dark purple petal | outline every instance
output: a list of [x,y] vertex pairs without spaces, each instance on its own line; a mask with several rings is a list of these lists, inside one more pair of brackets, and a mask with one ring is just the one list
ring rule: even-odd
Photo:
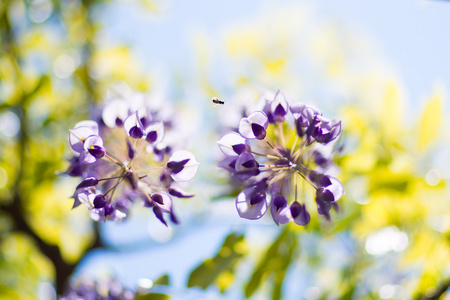
[[170,218],[173,223],[175,224],[179,224],[179,222],[176,216],[172,211],[170,214]]
[[197,160],[194,155],[190,152],[185,150],[178,150],[173,153],[169,160],[167,165],[168,169],[172,171],[170,175],[173,180],[183,182],[192,180],[192,179],[196,174],[198,172],[199,164]]
[[289,109],[289,106],[287,101],[284,95],[281,91],[277,91],[274,98],[270,103],[270,110],[273,114],[273,115],[275,122],[283,122],[285,121],[285,117]]
[[162,205],[164,204],[163,198],[159,193],[155,193],[151,195],[151,199],[155,202]]
[[274,198],[273,203],[277,209],[281,208],[287,205],[287,199],[283,195],[279,195]]
[[159,207],[155,206],[154,208],[153,206],[153,211],[156,217],[166,226],[168,226],[165,220],[164,221],[163,213],[161,209]]
[[254,160],[251,160],[247,161],[243,163],[242,164],[243,167],[248,168],[258,168],[259,166],[259,164]]
[[194,195],[185,194],[185,192],[180,189],[172,187],[168,189],[169,194],[176,197],[181,198],[190,198],[194,196]]
[[257,193],[253,193],[250,197],[250,204],[253,205],[257,204],[263,201],[265,201],[266,197],[266,194],[262,192],[255,192]]
[[334,196],[331,191],[328,190],[324,188],[319,188],[318,190],[317,188],[316,195],[317,199],[321,199],[317,201],[331,202],[335,202]]
[[295,120],[295,125],[297,133],[299,137],[303,137],[305,134],[305,132],[302,125],[301,119],[300,118]]
[[108,204],[104,206],[104,212],[105,216],[108,216],[113,214],[115,210],[115,209],[112,204]]
[[310,221],[310,215],[306,209],[304,203],[302,206],[299,202],[295,202],[291,204],[290,209],[292,217],[293,218],[295,223],[302,226],[307,225]]
[[134,127],[131,127],[128,133],[129,133],[129,136],[133,138],[138,139],[142,138],[144,134],[143,130],[137,126],[132,126]]
[[158,136],[156,131],[150,131],[147,135],[146,140],[151,143],[155,142],[157,140]]
[[128,139],[128,137],[126,140],[128,152],[128,155],[129,159],[133,159],[135,155],[135,150],[134,150],[132,145]]
[[90,177],[85,179],[75,188],[78,189],[93,186],[97,185],[99,181],[94,177]]
[[93,204],[95,209],[96,208],[101,208],[105,207],[105,206],[107,202],[104,196],[102,195],[97,195],[94,199]]
[[98,159],[103,157],[105,154],[105,149],[103,147],[96,145],[92,145],[88,150],[89,153],[93,156]]
[[184,167],[190,159],[186,159],[178,162],[172,161],[171,161],[167,163],[167,167],[171,170],[173,174],[176,174],[182,171]]
[[314,161],[317,165],[322,166],[323,166],[327,165],[328,161],[328,159],[327,159],[319,152],[315,152]]
[[247,146],[244,144],[236,144],[238,145],[233,145],[232,148],[236,154],[240,155],[242,152],[246,150]]
[[279,103],[276,107],[275,112],[274,110],[274,114],[277,118],[277,116],[284,116],[286,115],[286,111],[282,105],[280,104]]
[[251,126],[252,132],[256,139],[260,140],[264,139],[266,135],[266,131],[264,127],[258,124],[254,123],[252,123]]
[[266,114],[262,111],[256,111],[252,113],[246,118],[242,118],[239,125],[239,132],[241,136],[247,139],[264,139],[266,133],[266,129],[268,125],[268,119]]

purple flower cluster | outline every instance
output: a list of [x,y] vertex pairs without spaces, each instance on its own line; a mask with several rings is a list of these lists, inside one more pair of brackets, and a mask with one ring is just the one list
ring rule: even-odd
[[239,194],[236,199],[236,207],[240,217],[248,219],[260,219],[269,209],[276,224],[285,224],[292,221],[299,225],[307,225],[310,221],[310,215],[306,206],[306,196],[301,202],[298,198],[299,188],[303,196],[309,185],[315,193],[314,201],[319,214],[325,216],[329,221],[331,207],[337,208],[337,202],[344,192],[343,186],[337,178],[327,174],[333,164],[330,151],[341,132],[341,122],[325,118],[318,110],[302,103],[296,103],[289,105],[283,93],[278,91],[272,100],[265,100],[262,109],[255,111],[241,119],[237,132],[231,132],[223,136],[218,142],[220,149],[227,156],[218,165],[229,171],[232,177],[247,185]]
[[87,279],[83,279],[70,286],[70,289],[62,296],[57,299],[62,300],[128,300],[134,299],[134,292],[126,289],[117,281],[113,279],[105,281],[99,281],[99,282]]
[[193,197],[177,187],[177,183],[189,181],[196,175],[199,165],[193,154],[185,150],[174,151],[173,147],[163,142],[166,134],[170,131],[172,122],[160,118],[158,111],[154,111],[142,104],[136,105],[134,98],[112,100],[104,107],[98,121],[88,120],[79,122],[69,132],[69,143],[74,153],[66,174],[82,178],[74,194],[74,207],[84,203],[90,210],[91,218],[97,221],[113,220],[117,221],[126,218],[132,204],[136,201],[140,201],[143,206],[152,208],[155,215],[163,224],[167,225],[163,214],[169,214],[172,223],[179,223],[174,213],[172,197],[186,198]]

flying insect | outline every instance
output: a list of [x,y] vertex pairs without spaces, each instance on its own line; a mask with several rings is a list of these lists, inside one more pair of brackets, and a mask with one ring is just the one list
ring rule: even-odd
[[220,100],[216,97],[213,97],[212,100],[213,103],[222,105],[226,102]]

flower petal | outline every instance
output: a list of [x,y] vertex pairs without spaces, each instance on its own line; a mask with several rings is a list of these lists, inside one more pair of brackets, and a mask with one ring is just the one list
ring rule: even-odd
[[239,155],[245,150],[246,146],[246,141],[242,136],[235,132],[233,132],[225,135],[217,142],[221,151],[226,155],[228,156],[232,156]]
[[242,118],[240,122],[239,128],[239,132],[244,138],[251,139],[264,139],[266,133],[265,131],[268,125],[268,117],[264,112],[260,111],[255,111],[246,118]]
[[79,127],[69,130],[69,143],[72,148],[76,153],[80,153],[84,151],[84,143],[87,138],[92,135],[96,135],[96,134],[92,129],[88,127],[82,126],[83,127]]
[[146,135],[147,133],[146,140],[151,144],[157,144],[161,142],[163,140],[165,132],[164,129],[164,124],[163,122],[159,122],[150,125],[145,129]]
[[92,120],[83,120],[85,121],[81,121],[75,124],[74,128],[83,127],[87,127],[91,129],[94,133],[98,135],[99,133],[99,128],[98,123]]
[[188,181],[192,179],[196,174],[198,172],[199,164],[195,157],[191,152],[184,150],[180,150],[173,153],[169,160],[167,164],[180,162],[188,160],[184,165],[182,169],[175,173],[171,173],[172,179],[176,181]]
[[259,202],[251,206],[251,200],[257,189],[254,187],[244,189],[237,197],[236,200],[236,207],[240,216],[240,217],[248,219],[258,219],[262,217],[266,212],[268,207],[267,198],[266,198]]
[[145,137],[145,134],[142,122],[138,116],[138,112],[136,110],[136,112],[127,117],[124,121],[124,128],[127,135],[133,138],[138,139]]
[[273,100],[270,105],[270,108],[276,122],[284,122],[285,118],[286,115],[289,109],[289,106],[287,101],[283,93],[279,91],[278,90]]

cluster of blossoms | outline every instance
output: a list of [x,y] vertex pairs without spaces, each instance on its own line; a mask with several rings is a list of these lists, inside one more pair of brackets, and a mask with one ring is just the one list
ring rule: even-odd
[[[82,178],[74,194],[74,207],[84,203],[90,210],[91,218],[97,221],[120,220],[127,217],[130,207],[134,202],[139,201],[146,207],[150,207],[158,219],[167,226],[163,213],[169,214],[172,223],[179,223],[174,213],[172,197],[187,198],[192,197],[177,186],[177,182],[185,182],[191,180],[198,171],[198,162],[192,153],[185,150],[174,151],[172,146],[164,142],[164,138],[172,127],[172,122],[162,119],[157,111],[151,109],[138,97],[125,98],[118,98],[111,101],[103,108],[96,121],[88,120],[79,122],[69,132],[69,142],[74,154],[66,174]],[[108,147],[104,142],[109,142]]]
[[261,110],[255,111],[240,120],[238,132],[232,132],[225,135],[218,141],[219,147],[226,156],[218,165],[229,171],[234,180],[246,183],[246,187],[238,195],[236,199],[236,207],[241,218],[250,219],[260,219],[269,209],[276,224],[285,224],[292,221],[299,225],[307,225],[310,221],[310,215],[306,207],[306,196],[302,204],[298,197],[298,185],[303,191],[308,184],[315,190],[315,202],[318,212],[329,220],[331,207],[338,208],[336,202],[344,193],[343,186],[337,178],[326,174],[333,164],[330,150],[341,132],[341,122],[327,119],[316,109],[301,103],[296,103],[289,105],[283,93],[278,91],[272,100],[264,100]]
[[83,279],[70,286],[69,290],[61,297],[57,298],[60,300],[129,300],[134,299],[135,295],[132,291],[126,289],[116,280],[112,279],[99,282],[87,279]]

